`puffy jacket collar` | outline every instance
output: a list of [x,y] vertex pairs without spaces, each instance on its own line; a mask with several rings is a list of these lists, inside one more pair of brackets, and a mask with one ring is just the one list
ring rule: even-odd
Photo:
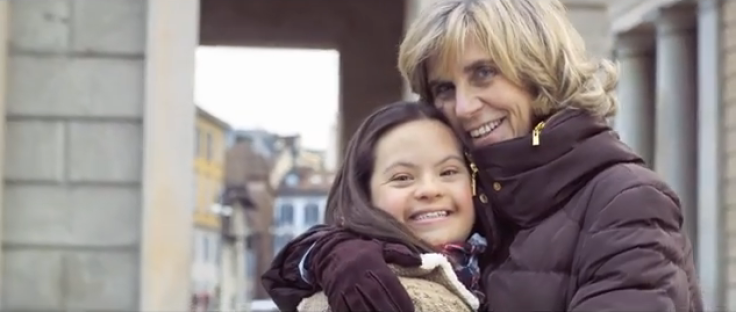
[[524,227],[532,226],[558,210],[581,188],[594,176],[606,168],[618,163],[643,163],[642,159],[627,147],[609,127],[604,119],[595,117],[582,110],[566,109],[539,123],[529,135],[477,149],[472,153],[473,159],[478,165],[483,192],[490,200],[491,208],[519,226]]

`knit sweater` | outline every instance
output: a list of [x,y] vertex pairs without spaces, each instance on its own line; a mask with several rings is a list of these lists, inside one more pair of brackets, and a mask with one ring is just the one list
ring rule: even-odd
[[[391,269],[396,273],[415,305],[415,312],[436,312],[459,311],[471,312],[477,310],[479,306],[479,301],[458,279],[452,265],[444,255],[435,253],[421,255],[422,265],[418,267],[408,268],[391,265]],[[312,296],[303,300],[298,307],[298,312],[330,312],[327,298],[322,291]]]

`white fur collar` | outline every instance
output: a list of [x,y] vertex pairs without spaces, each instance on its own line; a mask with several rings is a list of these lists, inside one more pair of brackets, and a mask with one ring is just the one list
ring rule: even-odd
[[438,253],[421,254],[422,265],[421,263],[420,269],[428,271],[439,270],[455,289],[451,289],[455,292],[474,310],[478,310],[480,305],[479,300],[471,291],[466,288],[464,284],[460,281],[455,272],[452,264],[445,255]]

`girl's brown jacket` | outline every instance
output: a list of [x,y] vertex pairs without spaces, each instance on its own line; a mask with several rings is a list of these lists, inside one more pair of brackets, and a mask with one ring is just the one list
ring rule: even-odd
[[[479,301],[458,279],[450,263],[443,254],[421,254],[422,266],[413,268],[392,266],[403,286],[410,296],[417,312],[445,312],[449,311],[466,312],[476,311],[479,306]],[[298,312],[326,312],[330,311],[327,298],[322,291],[304,300],[298,305]]]

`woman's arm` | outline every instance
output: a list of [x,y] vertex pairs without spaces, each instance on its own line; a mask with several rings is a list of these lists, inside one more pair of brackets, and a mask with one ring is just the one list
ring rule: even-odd
[[682,216],[675,198],[650,185],[640,185],[628,189],[615,196],[608,204],[598,209],[591,207],[583,227],[582,239],[577,252],[577,260],[579,288],[572,298],[569,311],[697,311],[702,308],[699,289],[690,289],[693,278],[692,250],[689,240],[682,230]]
[[322,227],[310,231],[289,243],[275,259],[271,267],[262,277],[262,283],[281,311],[294,311],[302,300],[323,289],[333,311],[414,311],[414,307],[409,296],[392,270],[388,267],[387,262],[407,267],[420,266],[421,258],[402,245],[385,243],[375,240],[361,238],[349,231],[334,227]]
[[319,287],[303,279],[300,271],[299,266],[307,252],[315,243],[322,236],[329,233],[329,226],[318,225],[310,229],[305,233],[292,240],[276,255],[269,268],[261,277],[261,282],[264,288],[281,311],[296,311],[296,308],[301,300],[319,291]]

